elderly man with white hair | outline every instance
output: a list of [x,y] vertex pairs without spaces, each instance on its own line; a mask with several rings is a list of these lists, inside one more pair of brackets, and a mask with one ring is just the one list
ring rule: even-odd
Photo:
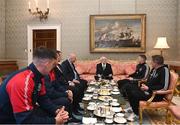
[[96,74],[95,79],[97,80],[101,79],[105,79],[109,80],[113,79],[112,75],[113,77],[112,67],[111,69],[111,64],[107,63],[107,58],[103,56],[100,58],[100,62],[101,61],[98,65],[97,63],[96,70]]
[[62,67],[63,72],[65,76],[69,82],[70,86],[74,86],[75,89],[73,90],[76,90],[75,95],[79,94],[77,95],[80,95],[76,97],[78,98],[74,98],[73,102],[75,102],[75,104],[73,104],[73,111],[74,109],[73,113],[75,113],[77,115],[83,115],[78,111],[84,110],[79,106],[79,102],[81,102],[84,95],[85,88],[86,90],[87,88],[87,81],[80,78],[80,77],[74,65],[74,64],[76,60],[76,55],[73,53],[71,53],[68,58],[69,59],[64,60],[61,65]]

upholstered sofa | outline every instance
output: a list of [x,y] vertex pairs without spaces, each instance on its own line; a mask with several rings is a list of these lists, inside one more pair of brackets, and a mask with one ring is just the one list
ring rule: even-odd
[[[122,61],[108,60],[108,63],[110,63],[112,67],[113,73],[113,79],[116,81],[121,79],[125,79],[127,76],[128,75],[133,73],[134,71],[135,73],[136,67],[136,62],[134,61]],[[83,61],[78,61],[75,63],[76,69],[80,75],[80,77],[88,81],[94,80],[94,76],[96,73],[96,66],[99,62],[100,64],[100,60],[87,60]]]

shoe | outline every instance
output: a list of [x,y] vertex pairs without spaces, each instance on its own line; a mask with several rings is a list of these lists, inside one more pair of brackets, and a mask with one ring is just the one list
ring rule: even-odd
[[135,115],[137,114],[131,113],[129,117],[127,119],[128,121],[133,122],[138,120],[139,118],[139,116]]
[[81,123],[82,121],[82,120],[74,118],[76,117],[71,117],[68,121],[68,123]]
[[78,109],[80,111],[84,111],[84,109],[79,106]]
[[132,113],[133,111],[131,107],[127,107],[129,108],[124,109],[124,112],[127,113]]
[[73,114],[80,116],[84,115],[80,112],[78,111],[77,111],[73,111]]

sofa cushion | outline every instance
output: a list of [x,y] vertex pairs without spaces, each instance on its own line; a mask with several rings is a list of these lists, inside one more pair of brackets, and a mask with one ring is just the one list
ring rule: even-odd
[[101,61],[97,60],[88,61],[90,60],[86,61],[78,61],[75,63],[76,69],[77,70],[79,74],[96,74],[96,65]]
[[[108,60],[108,63],[110,63],[112,67],[113,72],[113,76],[114,80],[118,80],[125,79],[126,77],[126,75],[132,74],[136,69],[136,63],[134,62],[125,62],[112,60]],[[86,61],[78,61],[75,63],[76,69],[82,78],[88,80],[88,81],[93,80],[94,80],[94,76],[96,73],[96,66],[99,62],[100,64],[100,60],[88,60]]]
[[88,66],[89,68],[88,73],[91,74],[95,75],[96,73],[96,66],[99,62],[99,60],[95,60],[93,61],[89,61],[89,65]]
[[94,77],[94,75],[90,74],[84,74],[80,75],[81,78],[87,80],[89,82],[93,80],[95,80]]
[[113,75],[121,75],[125,74],[124,68],[123,64],[117,63],[112,63],[114,64],[110,64],[112,65]]
[[86,69],[85,71],[84,64],[78,63],[76,63],[75,66],[77,71],[80,75],[84,73],[85,73]]
[[125,70],[125,74],[128,75],[129,75],[135,72],[136,68],[136,63],[126,63],[128,64],[124,64]]

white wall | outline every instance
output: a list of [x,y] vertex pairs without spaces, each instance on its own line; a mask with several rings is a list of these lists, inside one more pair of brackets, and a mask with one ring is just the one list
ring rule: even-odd
[[[138,13],[147,13],[147,39],[146,43],[147,49],[146,53],[149,57],[153,54],[159,54],[159,51],[152,49],[155,43],[158,36],[167,36],[169,45],[172,48],[164,52],[165,57],[171,60],[175,60],[177,57],[177,51],[173,51],[177,48],[176,32],[177,10],[177,0],[50,0],[50,13],[49,18],[46,22],[41,22],[36,18],[30,15],[27,10],[28,8],[28,1],[24,0],[6,0],[7,4],[6,9],[6,57],[9,58],[18,59],[22,60],[27,59],[27,55],[24,51],[27,47],[27,25],[30,24],[46,23],[47,24],[55,24],[62,23],[62,51],[65,58],[70,52],[75,52],[80,59],[92,59],[97,58],[102,55],[102,54],[95,53],[91,54],[89,51],[89,15],[94,14],[121,14],[125,13],[129,14]],[[126,60],[131,59],[135,59],[138,53],[103,53],[106,57],[113,59],[122,59]],[[41,5],[45,7],[45,4]]]
[[5,58],[5,0],[0,0],[0,58]]

